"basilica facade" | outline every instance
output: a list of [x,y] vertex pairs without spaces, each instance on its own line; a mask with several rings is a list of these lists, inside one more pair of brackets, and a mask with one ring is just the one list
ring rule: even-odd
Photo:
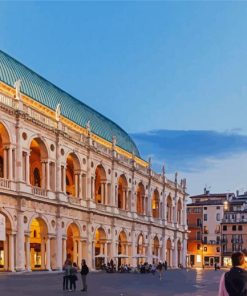
[[134,142],[128,134],[116,124],[54,85],[5,53],[0,50],[0,270],[18,271],[27,270],[60,270],[65,260],[69,255],[78,265],[83,257],[91,269],[96,269],[112,259],[118,265],[124,263],[134,266],[143,262],[167,261],[169,267],[177,267],[181,264],[185,265],[187,249],[186,180],[178,181],[177,173],[172,181],[167,178],[164,169],[159,175],[153,171],[149,162],[142,159]]

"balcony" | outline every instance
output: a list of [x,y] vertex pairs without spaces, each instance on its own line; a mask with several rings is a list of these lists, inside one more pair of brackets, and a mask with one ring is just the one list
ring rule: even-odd
[[33,195],[41,196],[43,197],[47,197],[47,191],[44,189],[39,187],[33,186],[32,185],[32,190],[31,190]]
[[3,188],[10,189],[10,180],[2,178],[0,178],[0,187]]

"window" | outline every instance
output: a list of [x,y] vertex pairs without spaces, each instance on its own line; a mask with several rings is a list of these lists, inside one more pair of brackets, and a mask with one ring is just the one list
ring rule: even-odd
[[204,226],[204,231],[202,231],[206,234],[208,234],[208,230],[207,226]]
[[220,206],[218,206],[215,208],[219,210],[220,208]]
[[206,244],[207,244],[207,238],[208,237],[204,236],[203,243]]
[[207,247],[204,247],[204,252],[207,252]]
[[217,247],[216,250],[218,252],[220,252],[220,247]]
[[196,240],[201,240],[201,234],[198,230],[196,233]]
[[216,221],[220,221],[220,213],[217,213],[216,216]]
[[204,207],[204,210],[207,210],[207,207]]
[[223,231],[227,231],[227,225],[223,225]]
[[217,244],[220,244],[220,236],[217,236],[216,241]]
[[198,218],[197,221],[197,226],[200,226],[198,227],[202,226],[201,219]]
[[242,225],[239,225],[238,228],[239,231],[242,231]]
[[204,214],[204,221],[207,221],[207,214]]
[[197,244],[197,250],[200,250],[201,246],[200,244]]
[[232,231],[236,231],[236,225],[233,225],[232,227]]

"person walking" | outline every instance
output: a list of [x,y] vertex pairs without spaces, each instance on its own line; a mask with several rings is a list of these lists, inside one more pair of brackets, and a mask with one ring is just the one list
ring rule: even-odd
[[159,264],[157,266],[157,270],[159,274],[159,278],[161,281],[162,277],[162,271],[163,267],[160,261]]
[[87,284],[86,279],[88,272],[89,274],[89,269],[87,265],[85,260],[83,259],[82,258],[81,265],[81,276],[83,288],[81,291],[87,291]]
[[167,266],[168,268],[167,261],[164,262],[164,268],[166,272],[167,270]]
[[232,267],[229,272],[224,273],[221,277],[219,287],[219,291],[218,296],[247,296],[247,271],[245,270],[246,266],[245,257],[244,253],[240,252],[235,252],[237,253],[233,253],[231,257],[232,261]]

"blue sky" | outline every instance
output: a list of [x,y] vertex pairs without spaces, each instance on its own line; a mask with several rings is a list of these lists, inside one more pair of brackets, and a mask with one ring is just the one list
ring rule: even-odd
[[75,2],[71,1],[37,2],[7,2],[0,2],[0,48],[46,78],[116,122],[132,135],[137,142],[144,158],[153,156],[153,167],[157,170],[161,170],[161,164],[165,161],[168,173],[172,177],[175,171],[188,179],[189,192],[193,194],[200,193],[206,184],[213,191],[225,191],[246,190],[247,144],[246,138],[247,130],[247,41],[246,37],[247,21],[247,3],[243,2],[134,2]]

